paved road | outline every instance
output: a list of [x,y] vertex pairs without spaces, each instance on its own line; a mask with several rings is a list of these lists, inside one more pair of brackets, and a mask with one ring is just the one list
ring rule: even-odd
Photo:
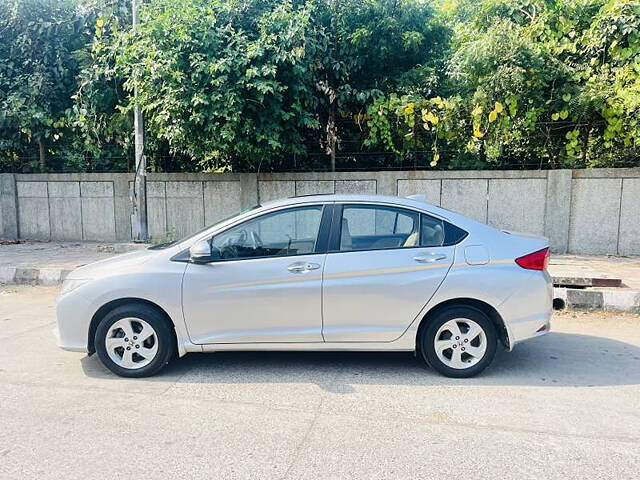
[[317,479],[321,478],[520,479],[638,479],[640,462],[640,317],[563,314],[554,320],[554,333],[521,346],[511,354],[502,353],[482,377],[470,380],[449,380],[425,369],[409,354],[227,353],[189,356],[175,363],[162,376],[144,380],[124,380],[111,375],[92,357],[57,350],[53,337],[55,287],[7,287],[0,290],[0,478],[109,479],[204,478]]

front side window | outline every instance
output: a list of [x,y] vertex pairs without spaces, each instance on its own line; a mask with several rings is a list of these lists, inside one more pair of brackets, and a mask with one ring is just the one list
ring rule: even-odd
[[419,224],[419,214],[413,211],[398,208],[379,206],[351,205],[344,205],[343,212],[340,239],[340,251],[398,248],[419,246],[420,239]]
[[317,206],[297,207],[263,215],[235,226],[213,237],[212,242],[212,250],[218,253],[221,259],[241,259],[276,256],[287,256],[314,253],[322,216],[322,205]]

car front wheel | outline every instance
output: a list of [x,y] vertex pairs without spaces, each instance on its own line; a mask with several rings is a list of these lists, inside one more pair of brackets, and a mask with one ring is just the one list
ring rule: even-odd
[[457,378],[465,378],[475,376],[485,369],[493,360],[497,346],[497,337],[496,330],[492,322],[485,313],[472,307],[462,306],[452,306],[442,310],[435,315],[421,332],[420,347],[423,359],[434,369],[445,376]]
[[96,350],[101,361],[110,370],[120,376],[127,377],[144,377],[154,375],[168,363],[175,349],[175,338],[165,317],[154,308],[141,304],[131,304],[117,307],[106,315],[100,322],[96,330],[94,341]]

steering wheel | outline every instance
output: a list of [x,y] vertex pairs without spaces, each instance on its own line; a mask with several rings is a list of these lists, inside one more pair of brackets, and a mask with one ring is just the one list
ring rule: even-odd
[[[245,230],[240,230],[237,235],[239,235],[234,240],[236,245],[244,245],[248,237],[247,231]],[[231,243],[231,238],[230,241]]]
[[260,237],[257,232],[253,231],[251,231],[250,236],[253,248],[256,249],[263,247],[263,243]]

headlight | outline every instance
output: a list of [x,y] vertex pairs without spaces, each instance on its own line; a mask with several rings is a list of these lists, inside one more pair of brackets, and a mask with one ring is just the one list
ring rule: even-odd
[[65,280],[62,287],[61,294],[62,295],[69,293],[87,282],[91,280],[89,279],[68,279],[66,280]]

